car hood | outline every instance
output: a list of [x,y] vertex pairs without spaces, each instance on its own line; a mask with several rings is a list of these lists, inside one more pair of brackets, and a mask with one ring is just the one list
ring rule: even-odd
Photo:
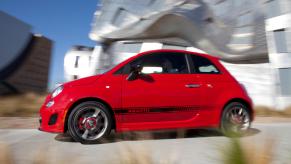
[[64,84],[64,85],[72,87],[75,86],[89,85],[94,83],[97,79],[98,79],[103,75],[94,75],[96,76],[92,76],[83,78],[69,82]]

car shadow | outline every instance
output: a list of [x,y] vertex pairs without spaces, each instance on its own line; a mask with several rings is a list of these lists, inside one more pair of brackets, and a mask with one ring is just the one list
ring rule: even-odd
[[[222,133],[215,129],[191,129],[189,130],[180,130],[172,131],[174,130],[154,131],[146,132],[142,131],[134,132],[130,132],[116,133],[112,132],[109,136],[105,138],[100,141],[91,143],[81,143],[84,144],[98,144],[113,143],[125,141],[132,141],[151,140],[155,140],[172,139],[191,138],[212,137],[225,137]],[[67,134],[58,134],[54,139],[60,142],[76,142]],[[261,132],[259,129],[252,128],[250,129],[249,129],[248,133],[241,137],[246,137],[255,135]]]

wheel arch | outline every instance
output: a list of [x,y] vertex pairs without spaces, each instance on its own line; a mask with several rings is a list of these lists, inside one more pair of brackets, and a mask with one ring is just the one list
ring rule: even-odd
[[69,116],[75,107],[80,104],[84,102],[91,101],[99,102],[106,106],[108,108],[111,115],[113,121],[113,125],[112,129],[115,129],[116,127],[116,121],[114,113],[111,106],[105,101],[99,98],[93,97],[85,97],[87,98],[82,98],[74,102],[69,108],[66,114],[65,114],[64,131],[65,133],[68,129],[68,122]]
[[240,103],[246,106],[250,113],[251,117],[251,121],[255,120],[254,119],[254,115],[255,113],[251,103],[246,100],[242,98],[233,98],[231,99],[225,103],[220,113],[220,119],[222,116],[223,112],[225,109],[225,107],[231,103],[236,102]]

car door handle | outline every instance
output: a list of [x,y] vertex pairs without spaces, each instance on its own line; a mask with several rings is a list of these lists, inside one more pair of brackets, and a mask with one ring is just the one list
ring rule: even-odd
[[202,85],[198,84],[186,84],[185,87],[190,88],[198,88]]

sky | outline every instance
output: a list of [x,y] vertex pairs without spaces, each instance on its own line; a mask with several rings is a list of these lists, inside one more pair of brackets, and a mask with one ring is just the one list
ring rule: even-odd
[[51,64],[49,78],[49,88],[51,89],[58,83],[64,82],[64,56],[67,51],[74,45],[78,45],[93,46],[97,44],[89,39],[88,35],[91,29],[90,25],[92,21],[94,12],[97,8],[98,0],[0,0],[0,10],[21,20],[31,25],[33,33],[41,34],[47,37],[53,41],[53,51],[51,59]]

